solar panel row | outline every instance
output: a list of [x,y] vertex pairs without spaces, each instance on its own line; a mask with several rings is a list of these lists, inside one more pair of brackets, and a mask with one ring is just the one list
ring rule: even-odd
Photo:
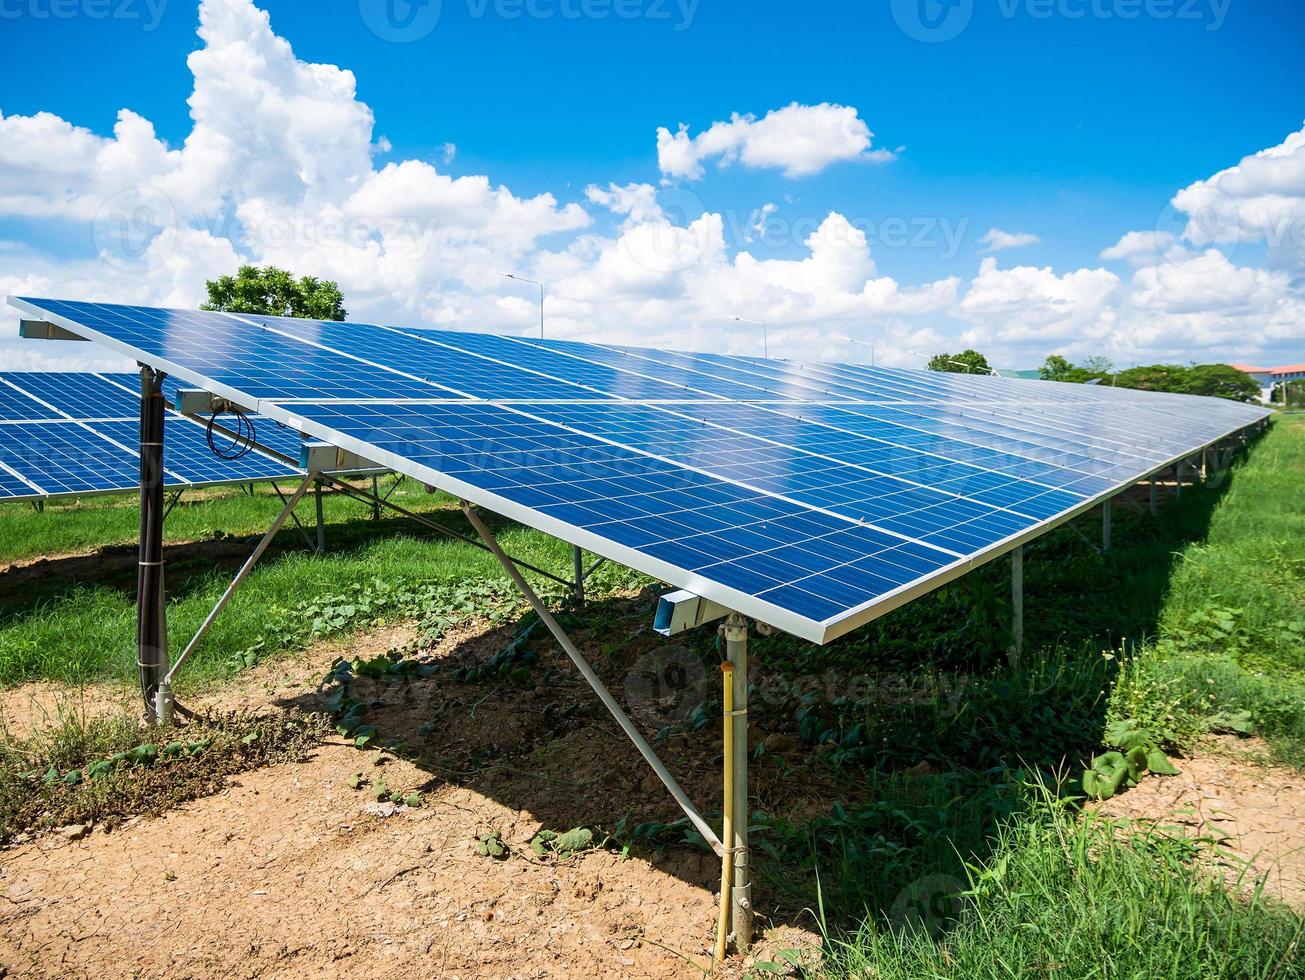
[[[0,498],[9,500],[98,493],[132,489],[139,483],[137,379],[133,376],[66,372],[0,372]],[[165,424],[165,485],[175,487],[210,485],[292,476],[301,471],[256,450],[233,462],[214,456],[202,426],[169,411]],[[285,444],[286,455],[298,456],[299,435],[293,432],[293,447],[284,435],[291,431],[268,420],[264,429]]]
[[822,641],[1015,545],[1136,480],[1264,417],[1263,410],[1239,404],[1079,386],[823,363],[797,363],[429,330],[29,299],[16,305],[301,430],[792,632]]

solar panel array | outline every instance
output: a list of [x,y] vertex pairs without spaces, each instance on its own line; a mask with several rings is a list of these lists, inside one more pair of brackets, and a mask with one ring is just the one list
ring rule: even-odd
[[1081,386],[826,363],[801,363],[362,324],[43,300],[13,300],[16,306],[300,430],[795,634],[822,642],[1017,545],[1128,485],[1264,417],[1261,408],[1225,401]]
[[[139,381],[134,375],[63,372],[1,372],[0,377],[0,501],[91,494],[133,489],[139,485]],[[165,485],[173,487],[203,486],[295,476],[300,470],[257,449],[236,460],[221,460],[209,447],[204,426],[169,411],[165,420]],[[259,443],[297,459],[301,436],[269,420],[260,420],[257,431]],[[216,438],[221,446],[228,438],[219,434]]]

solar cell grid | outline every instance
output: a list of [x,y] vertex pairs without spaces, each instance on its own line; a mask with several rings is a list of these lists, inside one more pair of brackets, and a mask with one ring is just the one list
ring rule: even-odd
[[41,404],[29,396],[9,380],[18,372],[0,372],[0,419],[6,422],[29,421],[44,419],[57,419],[61,415],[49,407]]
[[8,380],[23,391],[48,404],[64,416],[77,420],[121,418],[136,418],[139,411],[138,400],[118,386],[94,374],[82,372],[25,372],[8,375]]
[[89,327],[124,353],[145,352],[166,369],[228,388],[231,397],[304,431],[800,635],[823,641],[1027,539],[1140,477],[1263,416],[1245,406],[1186,401],[1088,388],[848,365],[796,363],[377,326],[243,318],[209,322],[206,338],[188,313],[33,302],[23,308],[53,317],[73,331]]

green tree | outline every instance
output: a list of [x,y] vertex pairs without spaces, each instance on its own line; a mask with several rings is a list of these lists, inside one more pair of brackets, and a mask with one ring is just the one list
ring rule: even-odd
[[307,276],[296,279],[291,273],[273,266],[262,268],[252,265],[240,266],[235,276],[226,275],[206,282],[208,301],[200,306],[203,310],[297,317],[325,320],[343,321],[347,315],[340,289],[335,282]]
[[980,353],[972,349],[967,349],[957,354],[940,353],[931,358],[927,366],[928,370],[953,373],[966,373],[989,374],[993,373],[987,359]]
[[1039,369],[1040,380],[1057,381],[1066,381],[1075,366],[1066,358],[1060,355],[1049,355]]
[[1258,401],[1261,392],[1260,385],[1246,373],[1226,364],[1211,364],[1192,367],[1187,372],[1187,393],[1218,397],[1247,402]]
[[1180,365],[1158,365],[1137,366],[1127,369],[1115,376],[1116,386],[1141,390],[1186,393],[1188,389],[1188,379],[1189,369]]
[[1107,382],[1111,380],[1110,372],[1113,368],[1112,362],[1107,358],[1100,356],[1092,356],[1080,366],[1073,365],[1067,358],[1060,355],[1049,355],[1039,369],[1040,380],[1085,384],[1091,381]]

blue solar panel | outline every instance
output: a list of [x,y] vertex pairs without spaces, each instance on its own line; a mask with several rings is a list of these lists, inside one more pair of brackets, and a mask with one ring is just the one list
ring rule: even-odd
[[80,420],[90,419],[137,418],[139,411],[139,399],[112,382],[94,374],[81,372],[24,372],[7,375],[7,379],[28,394],[48,404],[64,416]]
[[810,364],[376,326],[30,301],[23,308],[222,394],[291,426],[795,633],[821,642],[1010,548],[1156,470],[1264,417],[1264,410],[1212,399],[1168,398],[1104,389],[834,364]]
[[[187,483],[199,485],[245,482],[291,476],[299,472],[287,464],[273,459],[254,450],[235,460],[222,459],[215,455],[208,444],[205,427],[187,419],[173,416],[165,421],[164,469]],[[91,425],[95,430],[128,447],[134,447],[139,441],[138,422],[104,422]],[[225,448],[230,440],[218,432],[214,440],[219,448]]]
[[0,464],[21,474],[49,495],[94,493],[137,486],[139,481],[139,461],[88,428],[76,422],[37,422],[0,426]]
[[2,372],[0,376],[0,421],[28,421],[46,419],[57,419],[61,417],[59,413],[51,408],[41,404],[12,383],[10,379],[22,375],[18,372]]
[[[0,500],[130,490],[138,486],[139,399],[130,389],[139,382],[134,375],[100,375],[70,372],[14,372],[0,375],[0,410],[9,410],[9,416],[0,416],[0,461],[17,473],[0,467]],[[243,482],[299,475],[302,470],[255,451],[234,461],[217,458],[209,447],[203,426],[169,412],[165,433],[165,485],[176,486]],[[301,436],[271,419],[258,418],[259,445],[271,445],[297,461]],[[229,437],[218,433],[219,446],[227,444]]]

